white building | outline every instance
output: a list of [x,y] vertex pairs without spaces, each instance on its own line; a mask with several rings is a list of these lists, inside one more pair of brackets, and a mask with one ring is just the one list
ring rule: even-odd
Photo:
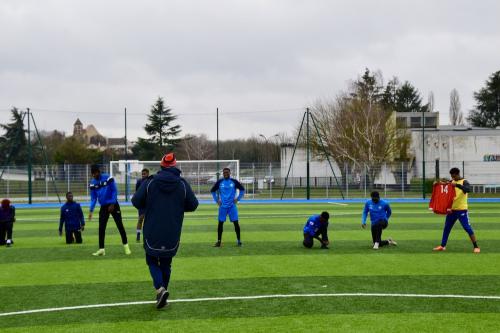
[[411,129],[412,142],[411,149],[415,159],[415,163],[412,175],[421,178],[423,169],[422,161],[425,157],[426,178],[433,178],[436,174],[436,165],[439,165],[439,176],[449,178],[449,168],[458,167],[472,184],[488,185],[493,184],[500,184],[500,129],[480,128],[457,126],[443,126],[433,129],[425,128],[424,140],[422,140],[422,129]]

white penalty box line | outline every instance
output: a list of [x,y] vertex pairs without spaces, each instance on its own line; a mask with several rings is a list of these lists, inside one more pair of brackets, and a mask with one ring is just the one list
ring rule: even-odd
[[[205,302],[236,300],[280,299],[281,298],[301,298],[324,297],[379,297],[414,298],[429,298],[433,299],[437,298],[450,299],[464,299],[487,300],[500,300],[500,296],[476,295],[463,295],[445,294],[441,295],[435,294],[415,294],[383,293],[322,293],[318,294],[281,294],[242,296],[234,296],[222,297],[202,298],[180,299],[168,300],[169,303]],[[0,313],[0,317],[4,317],[27,314],[56,312],[83,309],[114,307],[136,305],[154,304],[156,301],[137,301],[133,302],[129,302],[98,304],[73,306],[53,308],[38,309]]]

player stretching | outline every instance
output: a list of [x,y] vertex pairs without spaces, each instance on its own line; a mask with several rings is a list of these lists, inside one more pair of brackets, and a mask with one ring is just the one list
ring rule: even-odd
[[328,249],[329,242],[328,235],[327,231],[329,223],[329,212],[324,211],[319,215],[314,215],[309,217],[303,229],[303,234],[304,238],[303,243],[304,247],[309,248],[313,248],[313,239],[315,238],[319,241],[321,245],[321,249]]
[[[138,209],[138,220],[136,228],[136,241],[140,243],[140,237],[143,224],[145,215],[145,209],[141,208],[142,209]],[[137,180],[135,188],[136,192],[144,182],[148,179],[149,175],[149,169],[145,168],[141,170],[141,179]]]
[[452,179],[451,184],[455,190],[455,197],[452,204],[451,211],[446,217],[441,244],[433,249],[435,251],[445,251],[449,235],[457,219],[459,220],[463,228],[468,234],[473,244],[474,249],[473,250],[474,253],[480,253],[480,248],[478,247],[476,237],[472,228],[469,222],[468,213],[468,194],[471,190],[469,182],[463,178],[460,177],[460,170],[457,168],[451,168],[450,173]]
[[[221,244],[223,229],[223,225],[228,215],[231,222],[233,223],[237,239],[237,245],[240,246],[242,245],[240,238],[240,228],[238,218],[237,202],[241,200],[244,195],[245,190],[239,181],[230,177],[230,168],[223,168],[223,178],[218,180],[211,189],[211,193],[215,202],[219,205],[218,218],[218,236],[217,241],[214,246],[219,248]],[[239,189],[239,194],[236,198],[236,190]]]
[[380,193],[374,190],[371,194],[371,200],[368,200],[365,204],[362,216],[362,228],[366,228],[366,222],[367,216],[369,213],[371,224],[371,229],[373,244],[373,249],[377,250],[381,247],[387,245],[397,245],[397,243],[390,238],[386,240],[381,240],[382,234],[383,229],[386,229],[388,225],[388,221],[392,213],[389,203],[385,201],[380,199]]
[[110,215],[112,215],[120,234],[126,255],[130,255],[131,253],[127,240],[126,232],[123,225],[121,211],[117,199],[117,186],[113,178],[106,174],[102,174],[98,165],[91,165],[91,173],[93,178],[89,186],[91,199],[90,204],[90,209],[88,220],[91,221],[97,201],[100,203],[99,218],[99,250],[92,254],[95,256],[105,256],[105,249],[104,245],[105,241],[105,233],[108,220]]

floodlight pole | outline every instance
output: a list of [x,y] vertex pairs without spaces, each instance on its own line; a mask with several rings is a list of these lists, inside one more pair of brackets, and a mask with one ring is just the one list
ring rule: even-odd
[[310,128],[309,124],[310,112],[309,108],[306,108],[306,199],[310,201]]
[[422,121],[421,119],[422,125],[422,174],[422,198],[424,199],[426,198],[425,189],[425,118],[424,111],[422,108]]
[[[219,161],[219,109],[217,106],[216,111],[216,160]],[[220,175],[219,170],[220,166],[218,161],[217,163],[216,168],[216,178],[218,181]]]
[[124,138],[125,142],[125,201],[128,202],[129,196],[129,173],[128,154],[127,133],[127,109],[125,106],[124,111],[124,118],[125,134]]
[[31,109],[27,108],[28,128],[28,204],[32,205],[32,153],[31,140],[30,119],[30,110]]

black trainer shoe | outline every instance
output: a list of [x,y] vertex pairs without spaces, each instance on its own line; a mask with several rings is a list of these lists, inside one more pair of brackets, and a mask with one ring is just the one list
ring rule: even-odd
[[323,244],[321,245],[321,249],[329,249],[329,247],[327,245]]
[[157,294],[156,308],[159,309],[160,309],[166,306],[167,305],[167,301],[169,294],[170,293],[163,288],[162,288],[161,292]]
[[240,241],[237,242],[237,247],[242,247],[242,242]]
[[221,247],[221,241],[218,241],[212,246],[217,247]]

